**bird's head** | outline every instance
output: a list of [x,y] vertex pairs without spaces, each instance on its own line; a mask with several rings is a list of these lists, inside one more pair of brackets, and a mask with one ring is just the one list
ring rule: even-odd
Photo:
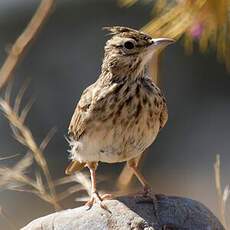
[[124,74],[125,75],[137,75],[141,73],[150,60],[155,51],[161,49],[174,42],[174,40],[169,38],[154,38],[142,32],[126,27],[115,26],[113,27],[105,27],[104,29],[108,30],[113,37],[107,41],[105,47],[105,55],[103,63],[102,68],[108,70],[116,75]]

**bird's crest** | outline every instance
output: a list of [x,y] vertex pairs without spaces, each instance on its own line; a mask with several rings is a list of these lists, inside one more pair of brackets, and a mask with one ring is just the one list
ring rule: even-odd
[[114,37],[118,37],[116,36],[122,37],[129,38],[134,38],[138,40],[148,40],[152,38],[149,35],[142,32],[128,27],[120,26],[113,26],[111,27],[103,27],[103,29],[109,31],[110,33],[108,34],[113,36]]
[[109,27],[103,27],[103,30],[106,30],[110,32],[109,34],[114,35],[120,34],[123,33],[131,33],[129,32],[135,33],[133,32],[138,33],[136,32],[140,33],[139,31],[123,26],[113,26]]

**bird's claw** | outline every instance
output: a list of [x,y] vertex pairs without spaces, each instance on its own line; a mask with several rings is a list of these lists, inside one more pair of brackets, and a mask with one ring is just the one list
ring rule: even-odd
[[147,198],[147,200],[151,200],[152,202],[157,200],[157,196],[152,192],[152,188],[149,186],[145,186],[143,190],[143,191],[138,192],[135,197],[137,198],[141,197],[142,198]]
[[153,209],[154,215],[155,215],[157,219],[159,219],[158,212],[159,208],[160,200],[166,197],[165,195],[161,194],[157,194],[153,193],[151,187],[144,187],[144,191],[140,192],[139,191],[139,196],[136,195],[136,203],[144,203],[151,204],[153,205]]
[[153,194],[152,189],[150,186],[146,186],[144,187],[143,196],[146,197],[154,197],[155,199],[155,194]]
[[85,205],[87,208],[87,210],[91,209],[93,205],[93,204],[98,203],[102,209],[104,209],[108,211],[109,211],[108,207],[104,204],[103,203],[104,200],[111,199],[112,197],[112,195],[110,194],[105,194],[101,196],[97,193],[99,192],[93,192],[93,193],[90,199]]
[[140,193],[135,196],[136,200],[137,205],[139,202],[139,204],[148,203],[153,205],[153,208],[155,216],[157,216],[158,204],[158,196],[152,192],[152,191],[151,187],[147,186],[145,186],[144,189],[144,191],[138,192]]

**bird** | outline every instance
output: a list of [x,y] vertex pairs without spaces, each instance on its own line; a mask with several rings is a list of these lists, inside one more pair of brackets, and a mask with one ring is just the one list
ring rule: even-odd
[[104,208],[103,200],[110,196],[106,194],[102,197],[98,192],[96,186],[96,170],[99,162],[111,163],[126,162],[142,185],[145,195],[151,191],[151,187],[138,168],[136,160],[154,141],[159,132],[165,125],[168,119],[168,112],[165,98],[161,91],[150,78],[147,67],[154,53],[176,41],[170,38],[153,38],[147,34],[138,30],[123,26],[112,26],[103,28],[109,32],[110,37],[105,45],[104,52],[104,56],[101,68],[101,73],[96,81],[84,90],[74,111],[68,130],[71,162],[64,171],[68,176],[86,167],[89,169],[91,180],[91,197],[86,204],[90,209],[94,203],[98,203]]

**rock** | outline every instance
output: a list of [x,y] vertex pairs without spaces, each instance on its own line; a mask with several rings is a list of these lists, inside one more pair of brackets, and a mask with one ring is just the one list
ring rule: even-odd
[[109,211],[103,210],[97,203],[89,210],[84,206],[73,209],[70,209],[54,213],[37,219],[33,221],[21,229],[24,230],[104,230],[143,230],[187,230],[224,230],[224,228],[216,217],[202,204],[196,201],[186,198],[169,196],[163,196],[158,196],[158,200],[155,204],[149,199],[137,198],[130,196],[116,198],[116,200],[108,200],[103,203],[108,207]]

